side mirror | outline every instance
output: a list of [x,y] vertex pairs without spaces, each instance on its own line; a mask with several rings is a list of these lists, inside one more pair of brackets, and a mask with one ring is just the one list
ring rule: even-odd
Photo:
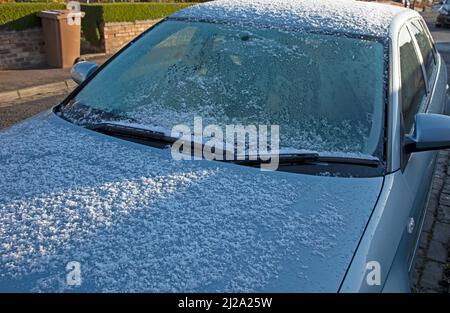
[[438,114],[430,114],[420,113],[416,115],[415,130],[413,136],[407,136],[406,150],[408,153],[424,151],[437,150],[450,148],[450,116]]
[[85,80],[98,68],[97,64],[93,62],[82,61],[77,63],[72,67],[71,72],[71,76],[74,81],[78,84],[80,84]]

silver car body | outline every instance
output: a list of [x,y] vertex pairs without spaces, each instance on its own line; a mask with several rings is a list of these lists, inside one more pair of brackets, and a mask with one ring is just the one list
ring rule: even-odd
[[[399,97],[401,88],[400,73],[398,36],[401,28],[412,20],[422,19],[417,13],[407,11],[395,17],[390,26],[389,36],[391,41],[390,72],[390,99],[388,127],[389,133],[390,174],[386,175],[383,188],[378,202],[354,260],[342,287],[342,291],[352,291],[357,290],[366,291],[373,290],[373,286],[369,287],[361,275],[365,270],[364,265],[373,260],[378,260],[384,268],[388,269],[382,275],[386,282],[379,290],[394,292],[410,290],[410,280],[424,220],[426,213],[426,207],[430,197],[429,189],[431,185],[435,163],[436,152],[423,152],[411,154],[408,160],[402,160],[403,151],[402,140],[405,134],[401,126],[401,108]],[[436,50],[438,58],[437,71],[433,74],[432,83],[427,86],[429,91],[427,99],[426,113],[448,114],[447,95],[447,71],[443,59]]]

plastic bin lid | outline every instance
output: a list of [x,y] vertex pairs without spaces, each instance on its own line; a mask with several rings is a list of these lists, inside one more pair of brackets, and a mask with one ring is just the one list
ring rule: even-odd
[[70,17],[84,17],[85,13],[86,12],[76,12],[69,10],[44,10],[36,14],[38,17],[52,19],[60,19],[67,18],[70,13]]

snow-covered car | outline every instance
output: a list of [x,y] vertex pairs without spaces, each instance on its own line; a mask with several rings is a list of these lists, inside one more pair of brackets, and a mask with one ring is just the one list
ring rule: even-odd
[[437,27],[446,26],[450,25],[450,2],[449,0],[445,0],[441,2],[441,5],[438,11],[438,16],[437,16],[435,24]]
[[[83,291],[215,292],[219,291],[304,292],[410,292],[410,280],[427,205],[437,149],[450,148],[450,118],[446,116],[447,69],[420,14],[400,7],[349,0],[221,0],[188,7],[168,17],[138,37],[100,67],[90,62],[78,62],[71,71],[79,86],[58,106],[0,132],[0,291]],[[280,125],[279,169],[261,172],[256,161],[174,160],[171,147],[176,139],[170,131],[176,124],[192,125],[196,117],[201,117],[204,125]]]

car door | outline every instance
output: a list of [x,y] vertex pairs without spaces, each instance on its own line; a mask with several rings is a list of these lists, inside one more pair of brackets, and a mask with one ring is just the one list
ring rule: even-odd
[[[402,139],[405,143],[405,137],[414,133],[415,115],[419,113],[436,111],[439,106],[434,104],[439,97],[434,89],[437,72],[436,56],[429,38],[420,20],[414,19],[403,27],[399,35],[399,41],[401,84],[400,101],[402,116]],[[405,245],[405,260],[410,270],[413,263],[413,258],[416,250],[425,213],[425,209],[433,174],[436,152],[421,152],[409,154],[402,151],[402,170],[409,192],[406,196],[411,197],[412,205],[409,218],[405,222],[404,237],[402,241]]]

